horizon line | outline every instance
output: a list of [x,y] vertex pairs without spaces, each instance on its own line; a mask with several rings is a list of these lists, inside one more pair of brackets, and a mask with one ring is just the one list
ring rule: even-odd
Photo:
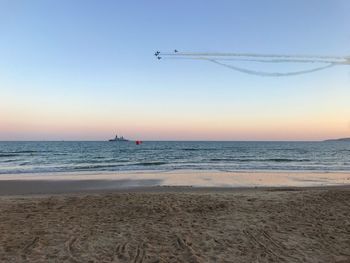
[[[147,142],[319,142],[331,140],[348,139],[346,138],[340,138],[332,139],[334,138],[330,138],[326,139],[304,140],[292,140],[294,139],[288,140],[185,140],[187,139],[181,140],[172,139],[166,140],[142,140],[140,141]],[[71,140],[69,139],[65,140],[61,139],[51,140],[46,140],[42,139],[44,140],[0,140],[0,142],[110,142],[107,140]],[[125,143],[129,142],[134,142],[140,139],[128,139],[130,140]],[[124,143],[125,142],[118,142],[120,143]]]

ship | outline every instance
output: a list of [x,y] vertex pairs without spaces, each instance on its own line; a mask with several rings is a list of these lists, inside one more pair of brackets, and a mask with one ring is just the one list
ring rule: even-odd
[[124,136],[118,137],[118,135],[116,135],[114,139],[111,139],[108,141],[112,142],[116,141],[117,142],[128,142],[129,140],[123,137]]

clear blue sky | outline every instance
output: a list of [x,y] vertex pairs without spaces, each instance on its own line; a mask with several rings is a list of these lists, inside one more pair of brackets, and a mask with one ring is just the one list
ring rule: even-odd
[[129,137],[147,139],[269,140],[291,139],[304,140],[350,135],[350,68],[345,66],[302,76],[283,78],[268,78],[246,75],[213,64],[197,61],[157,61],[152,54],[157,50],[206,51],[340,55],[350,55],[350,1],[345,0],[235,1],[61,1],[32,1],[0,0],[0,140],[65,139],[104,139],[117,131]]

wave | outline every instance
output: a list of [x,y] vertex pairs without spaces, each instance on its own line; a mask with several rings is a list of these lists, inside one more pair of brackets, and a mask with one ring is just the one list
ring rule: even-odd
[[166,162],[138,162],[140,163],[126,164],[99,164],[101,165],[96,164],[88,165],[83,165],[75,166],[74,165],[73,170],[86,170],[99,169],[118,168],[123,167],[142,166],[157,166],[167,164]]
[[0,152],[0,158],[11,157],[20,156],[20,154],[13,153],[12,155],[12,153],[8,153],[2,154]]
[[103,164],[99,165],[85,165],[75,166],[74,165],[73,170],[86,170],[97,169],[110,168],[114,168],[122,166],[123,166],[125,165],[112,164],[110,165]]
[[187,151],[219,151],[222,149],[214,148],[181,148],[178,150]]
[[38,151],[28,150],[24,150],[26,151],[22,151],[0,152],[0,157],[8,157],[19,156],[23,154],[32,153],[49,153],[52,151]]
[[18,165],[20,166],[25,166],[30,164],[30,162],[23,162]]
[[19,160],[17,159],[6,159],[8,160],[4,159],[6,160],[1,160],[0,163],[7,163],[16,162]]
[[308,162],[312,160],[307,159],[296,159],[280,158],[272,158],[270,159],[266,159],[267,161],[276,162]]
[[16,151],[16,153],[30,153],[45,152],[49,152],[47,151],[39,151],[29,150],[25,150],[23,151]]
[[338,153],[341,152],[339,153],[344,152],[350,152],[350,148],[349,150],[347,149],[341,149],[343,150],[338,150],[334,153]]
[[312,161],[309,159],[297,159],[279,158],[260,159],[254,159],[236,158],[211,158],[210,161],[222,161],[235,162],[233,161],[240,162],[307,162]]
[[154,166],[160,165],[164,165],[168,163],[166,162],[157,161],[153,162],[141,162],[134,165],[147,166],[151,166],[156,165]]
[[184,148],[180,150],[187,151],[200,151],[205,149],[191,148]]
[[74,164],[96,164],[113,163],[118,163],[118,166],[121,163],[126,163],[130,161],[131,160],[121,159],[120,160],[112,158],[108,159],[107,158],[105,159],[99,158],[101,159],[92,158],[94,159],[84,160],[85,159],[77,160],[72,160],[71,162]]

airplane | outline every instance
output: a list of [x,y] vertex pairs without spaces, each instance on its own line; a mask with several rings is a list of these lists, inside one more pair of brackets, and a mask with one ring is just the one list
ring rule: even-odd
[[158,52],[157,50],[154,55],[157,56],[160,54],[159,50]]

